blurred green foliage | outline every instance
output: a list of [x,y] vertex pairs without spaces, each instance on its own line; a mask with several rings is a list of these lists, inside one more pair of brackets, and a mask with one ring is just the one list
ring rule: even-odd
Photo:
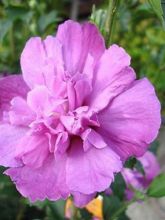
[[149,196],[158,198],[163,197],[165,196],[165,173],[162,173],[156,177],[152,182],[149,187],[147,191],[147,195]]
[[[165,32],[162,27],[161,23],[148,1],[142,0],[126,0],[120,2],[120,6],[117,14],[117,18],[114,25],[112,41],[124,47],[132,57],[132,66],[135,68],[138,78],[147,77],[152,81],[155,87],[162,104],[162,108],[165,114]],[[44,37],[49,34],[54,34],[58,24],[69,17],[69,11],[71,0],[24,0],[0,0],[0,73],[20,73],[19,58],[22,50],[27,40],[32,36],[39,36]],[[0,174],[0,219],[5,220],[31,220],[40,219],[45,220],[60,219],[64,219],[64,201],[52,202],[47,201],[43,202],[38,202],[32,205],[25,199],[20,196],[7,176]],[[104,195],[104,218],[108,219],[111,214],[121,207],[123,200],[125,184],[120,175],[117,175],[115,183],[112,186],[114,193],[112,197]],[[106,12],[108,1],[104,0],[102,5],[96,9],[91,18],[99,27],[103,33],[104,21],[106,18]],[[91,215],[84,209],[79,211],[80,219],[91,219]],[[129,161],[129,165],[133,166],[138,163],[133,160]],[[119,219],[128,219],[122,212]],[[88,19],[85,15],[83,19]],[[155,144],[154,149],[158,146]],[[1,167],[1,173],[3,171]]]
[[0,2],[0,72],[9,72],[11,73],[16,72],[20,72],[19,59],[22,50],[26,42],[30,37],[40,35],[38,36],[44,37],[49,34],[54,34],[58,23],[63,19],[66,17],[66,13],[64,9],[68,1],[48,0],[46,1],[42,0],[36,1],[38,0],[23,0],[25,1],[17,0],[4,0]]
[[114,39],[127,49],[132,58],[132,64],[136,71],[139,77],[147,77],[151,80],[155,87],[161,101],[163,111],[165,108],[165,33],[160,22],[157,18],[154,12],[148,3],[144,2],[142,5],[139,1],[134,1],[135,3],[126,4],[122,6],[121,10],[120,19],[120,25],[118,28],[118,35],[115,36]]
[[[157,15],[149,3],[151,1],[143,0],[126,0],[124,1],[120,1],[120,6],[117,13],[117,18],[114,25],[113,29],[112,42],[120,45],[125,48],[127,52],[131,55],[132,59],[132,64],[137,74],[138,78],[147,77],[151,80],[155,87],[160,100],[162,105],[162,111],[165,115],[165,31],[162,26],[162,22]],[[104,7],[95,10],[90,19],[97,24],[103,34],[104,34],[104,21],[106,18],[107,4],[104,4]]]

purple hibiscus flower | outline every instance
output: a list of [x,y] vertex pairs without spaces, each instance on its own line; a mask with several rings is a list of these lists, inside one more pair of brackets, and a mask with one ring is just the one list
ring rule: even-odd
[[114,179],[114,174],[121,171],[123,162],[130,156],[139,156],[144,154],[149,144],[156,138],[160,124],[160,104],[155,94],[154,88],[147,79],[136,80],[135,72],[130,66],[130,56],[119,46],[113,45],[106,49],[103,38],[93,24],[87,23],[81,25],[72,21],[68,21],[59,26],[56,37],[49,36],[44,40],[38,37],[31,38],[26,44],[21,56],[22,75],[8,76],[0,80],[1,117],[0,134],[0,164],[9,168],[5,173],[11,177],[20,193],[32,201],[48,199],[55,200],[73,195],[76,206],[82,206],[89,202],[97,193],[105,190]]
[[126,197],[129,201],[133,197],[134,193],[130,188],[131,185],[134,189],[141,190],[145,190],[156,176],[160,173],[160,167],[156,157],[152,152],[147,151],[144,155],[138,158],[142,165],[145,173],[143,174],[135,168],[132,170],[128,168],[123,168],[121,172],[123,176],[127,186],[126,193]]

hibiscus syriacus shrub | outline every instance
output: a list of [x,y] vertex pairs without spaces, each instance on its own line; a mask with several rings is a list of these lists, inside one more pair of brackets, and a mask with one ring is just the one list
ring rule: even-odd
[[[81,24],[70,20],[60,25],[55,36],[48,36],[43,40],[39,37],[34,37],[28,40],[22,52],[20,59],[22,74],[18,75],[7,76],[0,79],[0,98],[1,102],[0,115],[1,119],[0,132],[0,165],[7,167],[5,174],[9,176],[22,196],[27,197],[31,202],[47,200],[55,201],[72,197],[75,205],[79,207],[84,207],[99,194],[103,194],[111,199],[115,196],[116,187],[121,190],[119,182],[116,186],[114,181],[118,176],[125,184],[123,194],[118,197],[122,200],[137,197],[137,189],[145,194],[145,190],[159,171],[159,167],[153,154],[146,151],[157,136],[161,121],[160,116],[160,105],[153,86],[147,78],[137,80],[135,72],[131,66],[131,58],[124,49],[117,45],[112,45],[107,49],[103,38],[94,24],[88,23]],[[132,168],[124,168],[125,161],[131,157],[137,157],[144,167],[142,171],[135,167],[136,160]],[[105,191],[111,186],[109,196]]]

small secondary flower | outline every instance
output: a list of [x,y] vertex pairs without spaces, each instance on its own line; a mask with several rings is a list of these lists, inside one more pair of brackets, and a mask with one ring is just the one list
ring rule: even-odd
[[160,173],[160,167],[156,157],[152,152],[148,151],[143,155],[143,156],[138,158],[138,159],[143,167],[144,171],[144,174],[139,171],[135,168],[133,170],[128,168],[123,168],[122,172],[121,172],[123,176],[127,186],[126,193],[126,197],[129,201],[133,197],[134,193],[130,188],[130,186],[134,188],[136,190],[145,190],[156,176]]

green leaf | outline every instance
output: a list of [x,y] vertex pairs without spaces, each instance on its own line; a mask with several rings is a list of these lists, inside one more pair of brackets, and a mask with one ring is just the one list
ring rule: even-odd
[[130,220],[130,218],[125,214],[127,213],[124,213],[118,217],[117,220]]
[[92,214],[91,214],[84,208],[80,208],[82,209],[79,209],[81,217],[81,220],[83,219],[84,220],[91,220],[92,218]]
[[122,175],[119,173],[115,176],[115,181],[111,184],[111,188],[113,192],[114,196],[115,195],[122,200],[123,198],[124,200],[124,194],[125,196],[124,192],[125,194],[126,185]]
[[136,157],[132,157],[126,161],[124,165],[124,167],[131,169],[135,168],[135,169],[144,175],[145,175],[145,172],[143,166],[140,161],[135,158]]
[[130,158],[125,162],[124,167],[132,169],[133,167],[134,169],[135,163],[136,165],[137,159],[135,157],[132,157]]
[[161,3],[163,14],[164,22],[165,24],[165,1],[163,0],[161,2]]
[[142,164],[138,159],[137,161],[134,167],[136,167],[134,168],[142,174],[145,175],[145,172]]
[[[160,145],[158,140],[155,141],[151,145],[149,149],[149,151],[150,151],[156,155]],[[160,42],[160,38],[158,38]],[[157,36],[158,37],[158,36]],[[164,39],[163,39],[164,40]],[[163,41],[164,42],[164,41]]]
[[134,192],[134,196],[138,202],[139,200],[142,201],[145,199],[145,194],[144,193],[140,191],[135,189]]
[[109,218],[121,207],[121,203],[118,197],[117,196],[113,196],[113,195],[111,196],[105,196],[103,200],[103,215],[105,220],[111,219]]
[[43,15],[39,18],[38,25],[41,32],[44,32],[45,30],[50,24],[55,23],[60,20],[59,19],[57,16],[57,12],[54,10],[52,11],[48,14]]
[[64,211],[65,205],[65,201],[61,200],[55,201],[57,202],[52,202],[47,200],[47,203],[46,204],[49,209],[47,214],[52,218],[60,220],[64,220],[64,215],[65,217]]
[[126,211],[129,204],[124,203],[126,202],[121,202],[120,200],[117,196],[111,195],[111,196],[107,197],[109,196],[104,196],[103,203],[103,214],[104,220],[129,220],[129,219],[126,215]]
[[160,19],[163,26],[165,29],[165,22],[164,15],[161,5],[161,0],[148,0],[149,3],[159,18]]
[[102,9],[100,9],[96,10],[95,5],[94,5],[92,9],[92,15],[91,13],[90,21],[93,22],[96,26],[97,24],[97,26],[102,33],[104,32],[104,28],[106,27],[104,27],[106,16],[106,10]]
[[16,6],[11,6],[6,9],[6,14],[9,19],[10,17],[10,20],[14,21],[18,20],[18,19],[23,21],[29,23],[32,18],[33,14],[33,12],[31,11],[27,11],[29,10],[24,7]]
[[10,20],[1,20],[0,23],[0,41],[3,41],[4,38],[12,26],[12,21]]
[[151,197],[157,197],[157,198],[165,196],[165,173],[162,173],[156,177],[152,182],[149,187],[147,191],[147,195]]

